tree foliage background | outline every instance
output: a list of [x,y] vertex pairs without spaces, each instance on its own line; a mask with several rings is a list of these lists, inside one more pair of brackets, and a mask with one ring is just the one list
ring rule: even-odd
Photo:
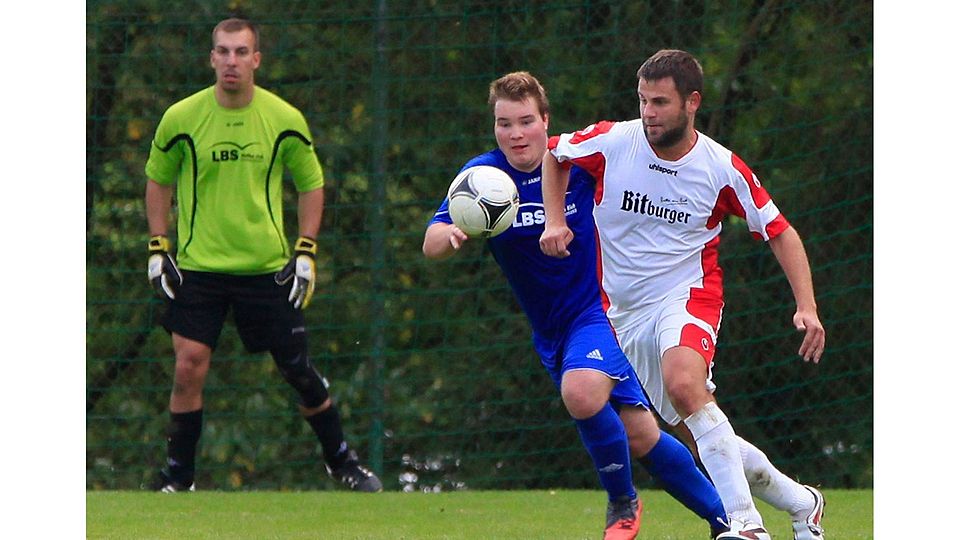
[[[486,98],[487,83],[508,71],[529,70],[546,85],[552,102],[551,133],[575,130],[601,119],[622,120],[637,117],[636,68],[659,48],[685,48],[700,57],[708,82],[697,126],[748,162],[806,241],[829,345],[821,366],[806,365],[794,355],[800,341],[792,327],[793,297],[772,254],[735,220],[725,223],[721,251],[727,301],[715,374],[719,398],[739,433],[758,444],[786,473],[829,487],[870,487],[872,483],[873,67],[872,2],[847,0],[654,1],[454,2],[420,0],[365,2],[128,0],[87,2],[87,341],[87,488],[135,488],[148,482],[164,456],[164,430],[173,363],[169,336],[155,323],[163,305],[153,298],[145,276],[144,164],[156,124],[167,106],[214,82],[209,64],[210,32],[217,21],[232,15],[248,16],[260,24],[263,61],[256,80],[305,112],[327,177],[327,205],[320,241],[321,289],[307,314],[313,360],[329,380],[351,443],[383,475],[387,489],[427,490],[477,488],[593,487],[597,481],[575,431],[529,343],[529,330],[496,266],[479,242],[449,261],[429,264],[419,253],[424,227],[463,161],[495,146]],[[268,356],[247,354],[229,323],[217,348],[207,384],[198,481],[203,488],[329,488],[312,434],[296,412],[294,395],[283,383]],[[651,485],[644,472],[637,470],[638,485]],[[296,212],[291,189],[287,211]]]

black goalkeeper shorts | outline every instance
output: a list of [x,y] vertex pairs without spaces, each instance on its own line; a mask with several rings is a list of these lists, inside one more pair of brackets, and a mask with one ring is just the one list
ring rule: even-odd
[[278,285],[274,280],[274,274],[243,276],[182,270],[183,282],[176,294],[176,299],[170,301],[160,323],[168,331],[205,344],[215,350],[228,311],[232,308],[235,323],[239,334],[247,350],[254,353],[268,351],[290,341],[305,339],[303,311],[294,308],[288,299],[292,283]]

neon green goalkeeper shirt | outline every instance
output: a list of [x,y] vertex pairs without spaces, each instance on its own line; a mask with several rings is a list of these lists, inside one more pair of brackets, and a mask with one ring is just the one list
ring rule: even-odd
[[314,151],[309,129],[303,116],[297,109],[269,91],[256,86],[251,104],[241,109],[228,109],[217,104],[212,86],[174,104],[164,114],[158,126],[145,169],[147,177],[162,185],[176,184],[178,207],[177,232],[177,263],[182,269],[244,275],[272,273],[283,267],[291,253],[284,233],[282,187],[284,166],[290,170],[298,193],[310,191],[324,186],[323,172]]

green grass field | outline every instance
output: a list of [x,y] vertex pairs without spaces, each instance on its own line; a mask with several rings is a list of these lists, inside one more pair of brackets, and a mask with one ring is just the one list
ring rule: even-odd
[[[601,539],[605,512],[605,497],[602,491],[551,491],[469,491],[434,494],[408,493],[359,494],[347,492],[201,492],[173,495],[142,492],[89,491],[86,496],[86,538],[97,539],[383,539]],[[826,506],[824,524],[828,540],[873,539],[873,490],[825,490]],[[662,491],[643,491],[644,509],[640,538],[666,540],[707,539],[707,525]],[[758,502],[773,539],[793,539],[788,516]]]

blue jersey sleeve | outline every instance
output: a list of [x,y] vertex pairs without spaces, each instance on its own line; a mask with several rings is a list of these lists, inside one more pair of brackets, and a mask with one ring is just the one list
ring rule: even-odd
[[446,223],[448,224],[453,223],[448,210],[448,199],[444,197],[444,199],[440,206],[430,220],[427,225],[427,227],[436,223]]

